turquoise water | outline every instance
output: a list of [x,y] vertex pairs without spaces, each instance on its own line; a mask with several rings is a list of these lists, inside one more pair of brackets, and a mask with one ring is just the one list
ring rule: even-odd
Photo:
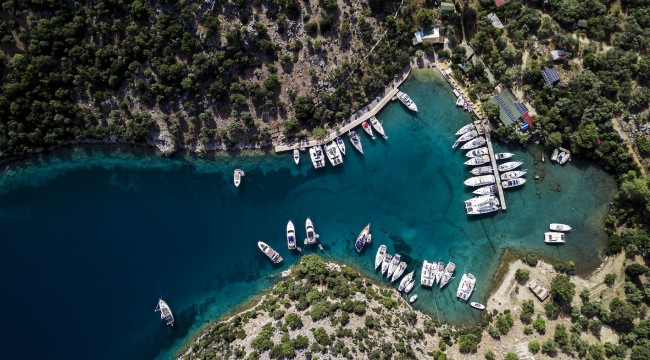
[[[577,159],[563,167],[538,162],[540,149],[498,146],[524,160],[529,182],[522,188],[507,192],[508,211],[478,218],[467,218],[462,203],[471,193],[461,184],[468,175],[463,151],[451,149],[455,131],[470,120],[468,115],[454,107],[454,100],[447,85],[420,72],[401,87],[417,102],[420,112],[412,115],[400,103],[392,103],[378,115],[391,139],[371,141],[361,133],[365,155],[356,154],[349,143],[344,166],[314,170],[305,152],[296,167],[290,154],[240,155],[220,154],[199,158],[191,156],[166,159],[144,150],[89,147],[58,152],[4,168],[0,182],[0,275],[4,287],[0,303],[5,313],[1,335],[7,356],[22,358],[97,358],[104,359],[167,358],[192,331],[211,319],[230,311],[277,280],[277,274],[299,258],[287,250],[284,235],[287,220],[294,220],[299,239],[304,237],[304,218],[311,217],[325,250],[323,256],[354,265],[378,280],[372,266],[378,245],[387,244],[390,253],[400,252],[418,277],[422,259],[456,262],[458,276],[444,291],[415,289],[421,295],[416,307],[426,310],[442,321],[473,324],[479,316],[454,297],[461,272],[473,272],[479,280],[473,301],[484,301],[503,248],[538,252],[564,260],[575,259],[578,270],[585,273],[598,265],[598,250],[606,238],[601,222],[615,187],[614,181],[595,165]],[[564,247],[545,246],[541,237],[550,222],[568,223],[574,227]],[[178,319],[175,328],[165,327],[153,311],[159,295],[166,299]],[[368,222],[372,223],[373,244],[360,255],[353,250],[352,240]],[[255,245],[261,239],[280,251],[286,260],[279,266],[272,266]],[[241,168],[247,173],[239,190],[232,185],[232,169]],[[541,181],[532,180],[534,173],[541,175]]]

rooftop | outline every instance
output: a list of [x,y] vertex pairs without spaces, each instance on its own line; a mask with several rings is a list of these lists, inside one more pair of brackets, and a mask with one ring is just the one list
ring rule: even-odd
[[552,67],[553,68],[545,68],[541,70],[541,74],[544,79],[546,83],[553,86],[554,85],[560,81],[560,76],[556,68]]
[[455,6],[454,3],[450,2],[441,2],[440,7],[441,10],[446,11],[453,11],[455,10]]

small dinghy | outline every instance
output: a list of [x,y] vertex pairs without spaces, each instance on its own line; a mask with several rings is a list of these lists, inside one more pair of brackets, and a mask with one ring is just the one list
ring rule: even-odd
[[236,187],[240,187],[239,186],[241,182],[241,177],[245,175],[243,171],[244,170],[236,169],[234,172],[234,183]]
[[409,299],[409,303],[411,303],[411,304],[415,302],[416,300],[417,302],[418,296],[419,295],[416,294],[412,295]]
[[299,149],[294,149],[294,151],[293,155],[295,164],[298,165],[300,160],[300,153]]
[[477,302],[471,302],[470,305],[472,307],[479,310],[483,310],[485,309],[485,305],[482,304]]
[[550,230],[555,231],[563,232],[570,231],[573,229],[568,225],[556,223],[551,223],[549,227],[550,227]]

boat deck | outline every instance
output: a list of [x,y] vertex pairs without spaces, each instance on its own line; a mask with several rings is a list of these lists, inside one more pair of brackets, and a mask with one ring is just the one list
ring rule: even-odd
[[501,184],[498,166],[494,153],[493,147],[492,146],[490,134],[486,124],[484,126],[484,130],[486,142],[490,158],[491,164],[493,168],[494,175],[500,202],[501,210],[504,211],[507,209],[503,189]]

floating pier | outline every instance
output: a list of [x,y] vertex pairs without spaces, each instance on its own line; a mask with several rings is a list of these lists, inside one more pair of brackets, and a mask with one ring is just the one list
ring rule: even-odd
[[489,129],[487,124],[484,124],[483,127],[490,159],[493,169],[500,202],[501,208],[502,211],[506,211],[506,204],[503,189],[501,184],[501,180],[499,174],[498,165],[495,157],[494,152],[491,141]]

